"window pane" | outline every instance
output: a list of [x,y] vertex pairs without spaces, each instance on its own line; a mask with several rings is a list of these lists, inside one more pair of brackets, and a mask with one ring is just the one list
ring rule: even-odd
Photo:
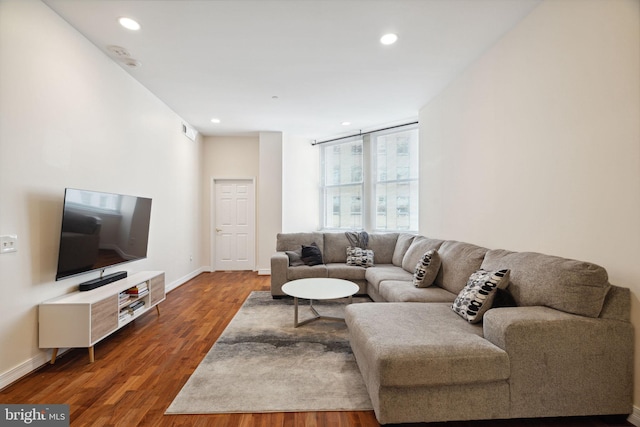
[[[376,229],[395,230],[418,230],[418,181],[413,181],[406,183],[380,183],[376,185],[376,195],[378,202],[378,207],[376,213]],[[384,207],[380,206],[384,203]]]
[[375,168],[376,172],[375,197],[377,201],[375,223],[375,229],[380,230],[418,230],[418,129],[412,129],[378,136],[375,139]]
[[351,186],[327,187],[325,190],[325,200],[332,202],[326,205],[325,220],[325,228],[362,229],[362,189],[361,185],[349,185]]
[[418,179],[418,129],[409,130],[376,137],[376,162],[377,182],[398,179]]
[[333,146],[327,147],[323,149],[324,157],[324,167],[325,185],[329,186],[362,182],[363,159],[362,152],[362,148],[363,141],[360,139],[355,141]]

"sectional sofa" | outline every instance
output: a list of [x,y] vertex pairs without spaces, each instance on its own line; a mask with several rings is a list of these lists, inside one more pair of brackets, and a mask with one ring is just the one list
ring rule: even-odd
[[[346,308],[346,320],[352,349],[368,390],[377,418],[380,424],[514,418],[628,414],[632,412],[633,330],[630,321],[630,293],[628,289],[610,285],[605,268],[590,263],[536,253],[489,249],[468,243],[400,233],[371,234],[366,249],[373,252],[373,267],[349,258],[351,265],[347,265],[347,253],[350,243],[344,233],[279,233],[275,253],[271,260],[271,292],[274,297],[283,296],[281,286],[288,281],[308,277],[334,277],[354,281],[375,302],[354,304]],[[315,265],[300,263],[301,249],[313,245],[320,251],[322,262]],[[430,283],[418,283],[425,273]]]

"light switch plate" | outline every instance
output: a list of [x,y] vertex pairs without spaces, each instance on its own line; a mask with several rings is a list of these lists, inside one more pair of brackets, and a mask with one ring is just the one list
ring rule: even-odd
[[0,238],[0,254],[15,252],[17,252],[17,246],[18,240],[17,235],[2,235]]

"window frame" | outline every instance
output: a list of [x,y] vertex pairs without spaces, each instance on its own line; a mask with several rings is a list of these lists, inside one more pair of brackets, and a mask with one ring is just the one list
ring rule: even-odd
[[[320,219],[321,229],[327,231],[356,230],[364,230],[376,232],[396,232],[417,233],[419,228],[419,164],[415,166],[415,177],[411,177],[409,168],[409,176],[397,177],[398,169],[392,172],[387,168],[382,180],[378,180],[377,150],[378,138],[398,133],[420,129],[415,123],[407,125],[359,135],[320,145],[320,204]],[[415,222],[413,227],[409,220],[409,228],[377,228],[378,216],[380,212],[380,195],[376,193],[376,188],[380,183],[401,185],[408,184],[411,195],[411,184],[416,185],[414,206]],[[336,215],[336,207],[335,203],[336,193],[329,195],[330,189],[353,187],[360,187],[360,227],[355,227],[330,224],[327,214]],[[328,171],[326,165],[328,154],[337,155],[347,155],[340,146],[361,141],[361,150],[352,145],[348,151],[348,155],[358,155],[362,156],[359,173],[349,172],[351,183],[327,184],[327,173],[333,173],[335,178],[335,163],[332,170]],[[415,142],[415,153],[411,153],[411,141],[407,139],[407,146],[397,145],[395,156],[402,157],[417,156],[419,148],[419,133]],[[389,196],[384,194],[384,214],[387,218],[389,214]],[[353,195],[351,195],[349,210],[349,223],[354,225],[353,216]],[[396,194],[393,198],[397,201],[406,196]],[[388,179],[389,172],[397,174],[393,179]],[[389,151],[385,145],[384,152],[389,156]],[[344,212],[337,214],[341,219]],[[353,180],[359,176],[361,180]],[[340,175],[346,173],[342,170]],[[404,214],[410,216],[410,213]]]

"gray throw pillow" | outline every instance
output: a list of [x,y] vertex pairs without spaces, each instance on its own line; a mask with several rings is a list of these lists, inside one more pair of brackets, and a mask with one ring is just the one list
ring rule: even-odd
[[315,242],[308,246],[302,245],[301,259],[306,265],[311,266],[323,264],[322,254],[319,248]]
[[510,270],[505,269],[494,271],[488,271],[480,269],[470,275],[466,285],[459,294],[452,305],[452,310],[462,317],[470,323],[477,323],[481,321],[484,313],[492,307],[493,301],[499,288],[504,289],[508,286],[509,280]]
[[417,264],[414,272],[413,283],[415,287],[422,288],[431,286],[434,282],[441,265],[441,260],[437,251],[435,250],[430,250],[425,252]]
[[305,265],[301,258],[302,249],[297,249],[299,250],[291,251],[285,251],[285,252],[289,259],[289,266],[298,266]]

